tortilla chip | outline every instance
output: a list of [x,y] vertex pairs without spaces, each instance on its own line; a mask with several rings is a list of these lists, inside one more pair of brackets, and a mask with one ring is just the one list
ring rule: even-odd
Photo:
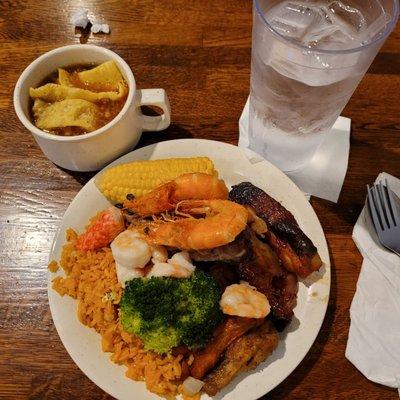
[[49,83],[37,88],[30,88],[30,94],[31,98],[36,99],[38,98],[47,102],[55,102],[67,99],[80,99],[92,102],[97,102],[104,99],[107,99],[115,101],[123,97],[127,91],[126,85],[123,82],[118,85],[118,92],[93,92],[89,90],[79,88],[71,87],[53,83]]
[[[104,91],[115,91],[119,90],[120,84],[125,82],[116,64],[113,60],[111,60],[101,64],[98,66],[89,70],[85,70],[77,73],[74,77],[77,77],[82,83],[82,87],[93,86],[93,90],[98,90],[97,88]],[[67,86],[74,86],[71,82],[70,74],[66,71],[60,68],[58,71],[59,72],[58,77],[60,85]]]
[[59,68],[58,71],[58,81],[60,85],[64,86],[68,86],[70,87],[74,85],[70,82],[70,74],[65,70],[61,68]]
[[96,129],[96,121],[99,115],[99,111],[96,105],[88,101],[81,99],[67,99],[51,104],[45,102],[37,98],[34,103],[33,110],[36,125],[39,129],[52,130],[54,129],[73,126],[83,128],[87,133]]
[[121,82],[124,82],[124,79],[114,60],[109,61],[105,62],[96,67],[89,70],[82,71],[77,74],[80,80],[86,84],[103,85],[107,85],[109,88],[106,90],[118,90]]
[[97,124],[102,117],[99,106],[95,104],[102,100],[116,101],[124,98],[128,92],[128,87],[115,62],[111,60],[89,70],[71,73],[61,68],[58,69],[58,83],[49,83],[37,88],[30,88],[29,94],[34,100],[33,112],[35,119],[35,124],[38,128],[51,131],[59,128],[70,127],[81,127],[85,132],[90,132],[98,128]]

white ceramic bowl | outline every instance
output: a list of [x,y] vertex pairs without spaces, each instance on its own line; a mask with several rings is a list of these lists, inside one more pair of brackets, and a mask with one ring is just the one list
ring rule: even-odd
[[[163,89],[137,89],[133,74],[128,64],[118,55],[112,51],[98,46],[80,44],[61,47],[43,54],[29,65],[20,76],[14,89],[14,107],[17,115],[21,122],[32,134],[45,155],[54,163],[66,169],[77,171],[92,171],[100,169],[111,161],[134,148],[140,138],[143,131],[158,131],[169,127],[171,113],[168,97]],[[39,129],[30,120],[30,108],[29,87],[36,87],[50,74],[58,68],[76,64],[83,64],[92,63],[99,64],[111,59],[116,62],[129,87],[129,93],[125,105],[117,116],[102,128],[86,134],[75,136],[59,136],[47,133]],[[142,114],[140,109],[141,105],[154,105],[160,107],[163,111],[162,116],[149,117]]]

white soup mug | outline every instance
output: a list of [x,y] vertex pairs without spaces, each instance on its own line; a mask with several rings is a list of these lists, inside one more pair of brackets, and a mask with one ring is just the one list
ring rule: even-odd
[[[53,162],[61,167],[75,171],[94,171],[100,169],[118,157],[134,148],[138,142],[143,131],[159,131],[167,128],[170,124],[171,113],[169,101],[165,89],[137,89],[133,74],[129,66],[121,57],[111,50],[97,46],[80,44],[61,47],[43,54],[29,65],[20,76],[14,89],[14,107],[17,115],[21,122],[32,134],[45,155]],[[101,128],[89,133],[73,136],[61,136],[48,133],[41,130],[34,125],[30,117],[30,104],[29,89],[37,87],[48,76],[59,68],[80,64],[99,64],[111,59],[115,61],[119,68],[129,87],[128,97],[120,113],[111,121]],[[159,116],[146,116],[142,114],[140,107],[144,105],[151,105],[160,107],[164,113]]]

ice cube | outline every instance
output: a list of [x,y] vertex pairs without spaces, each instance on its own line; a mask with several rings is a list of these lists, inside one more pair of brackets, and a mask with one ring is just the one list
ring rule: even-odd
[[313,47],[317,46],[322,49],[328,49],[332,50],[337,49],[343,49],[351,46],[354,39],[352,35],[353,32],[349,32],[347,28],[340,24],[335,24],[333,19],[331,17],[329,9],[323,6],[322,5],[318,11],[318,18],[315,18],[313,23],[306,31],[303,38],[303,42],[307,43]]
[[271,21],[271,25],[275,30],[277,32],[283,36],[286,37],[296,39],[300,38],[302,36],[302,32],[301,31],[300,33],[298,28],[292,25],[287,24],[278,20],[273,20],[275,21]]
[[330,11],[330,16],[334,22],[344,25],[352,31],[354,31],[358,33],[362,32],[366,29],[367,25],[366,21],[361,11],[354,7],[345,4],[341,1],[334,1],[327,7]]
[[[342,50],[361,45],[361,41],[360,37],[364,29],[365,19],[359,10],[348,6],[340,1],[330,2],[329,6],[319,5],[317,10],[315,10],[315,17],[313,23],[307,28],[302,41],[313,47],[329,50]],[[355,28],[352,24],[356,24]]]
[[281,4],[274,8],[271,14],[267,15],[267,17],[270,23],[278,32],[300,40],[308,26],[313,23],[315,16],[314,10],[301,2],[296,3],[292,2],[284,2]]
[[385,13],[386,12],[382,12],[382,13],[375,21],[371,23],[368,27],[360,36],[360,40],[364,45],[369,43],[372,39],[378,35],[380,35],[386,27],[387,23],[391,20],[391,16],[390,15]]
[[[341,50],[349,48],[354,46],[353,38],[349,38],[347,33],[335,27],[333,31],[329,35],[321,36],[318,42],[313,42],[311,46],[318,46],[319,49],[330,50]],[[360,43],[356,42],[357,47]]]
[[354,47],[354,40],[352,34],[358,34],[343,22],[338,23],[339,18],[326,6],[338,2],[308,2],[291,0],[279,4],[270,10],[269,16],[274,23],[274,27],[281,33],[301,43],[310,49],[298,48],[291,48],[289,52],[286,44],[277,40],[271,41],[267,32],[263,38],[263,47],[257,53],[263,64],[271,66],[278,73],[291,79],[313,87],[329,85],[348,78],[354,73],[353,69],[359,58],[359,53],[351,53],[338,56],[322,54],[312,51],[316,49],[341,50]]
[[299,28],[305,28],[310,25],[313,21],[315,17],[315,10],[312,8],[301,3],[294,3],[290,2],[285,5],[282,13],[280,14],[279,19],[282,21],[286,21],[287,23]]

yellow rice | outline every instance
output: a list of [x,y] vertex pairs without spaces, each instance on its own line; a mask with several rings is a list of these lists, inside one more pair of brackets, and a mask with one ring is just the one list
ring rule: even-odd
[[[141,339],[123,331],[118,319],[117,305],[122,295],[122,289],[117,280],[115,265],[110,248],[104,248],[100,250],[84,252],[75,250],[74,244],[78,235],[71,228],[67,232],[67,244],[63,247],[60,264],[65,272],[66,277],[56,277],[53,281],[53,288],[62,296],[66,294],[78,300],[78,318],[83,324],[95,329],[102,336],[102,351],[112,353],[110,359],[115,363],[127,366],[126,376],[134,380],[145,380],[148,390],[163,396],[174,396],[181,391],[181,383],[179,379],[182,371],[181,366],[182,355],[174,356],[170,354],[162,356],[150,351],[144,351]],[[50,268],[55,269],[56,265],[52,262]]]

